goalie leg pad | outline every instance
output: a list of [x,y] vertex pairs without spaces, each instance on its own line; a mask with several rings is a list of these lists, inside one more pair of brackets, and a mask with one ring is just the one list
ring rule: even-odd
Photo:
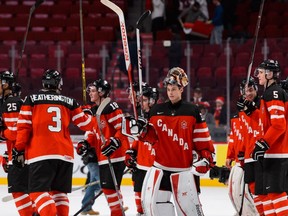
[[243,169],[236,165],[232,167],[229,178],[228,183],[229,192],[228,192],[230,200],[231,200],[232,204],[237,212],[239,212],[241,206],[243,189],[243,180],[244,174]]
[[158,203],[154,206],[154,210],[153,208],[155,214],[154,215],[172,216],[176,216],[175,215],[174,205],[170,202],[166,202],[162,203]]
[[193,174],[191,171],[184,171],[186,172],[181,172],[173,174],[170,176],[173,195],[174,200],[175,202],[177,214],[179,216],[187,216],[191,215],[204,216],[204,215],[201,204],[199,199],[197,190]]
[[154,213],[153,208],[156,204],[156,200],[160,185],[163,175],[163,171],[154,167],[151,167],[147,172],[143,183],[142,190],[142,195],[141,199],[142,205],[145,215],[149,215],[153,216],[153,215],[157,216]]

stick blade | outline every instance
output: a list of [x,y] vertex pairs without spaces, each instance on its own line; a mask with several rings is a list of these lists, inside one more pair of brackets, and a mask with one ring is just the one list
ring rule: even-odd
[[136,23],[136,28],[139,28],[147,17],[151,15],[151,11],[149,10],[148,10],[144,12],[140,17]]
[[13,200],[13,196],[12,195],[8,195],[2,198],[2,202],[8,202],[12,200]]

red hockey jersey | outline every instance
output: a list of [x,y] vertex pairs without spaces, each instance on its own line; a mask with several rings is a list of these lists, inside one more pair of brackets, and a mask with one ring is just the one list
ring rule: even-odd
[[18,151],[25,150],[25,157],[28,164],[47,159],[58,159],[70,162],[72,162],[74,155],[73,145],[70,136],[68,127],[71,122],[83,130],[92,130],[96,120],[89,115],[85,115],[76,100],[56,93],[52,91],[40,91],[39,93],[30,95],[25,98],[24,103],[21,108],[17,125],[17,137],[15,146]]
[[[110,157],[112,162],[117,162],[125,160],[125,153],[129,146],[128,138],[121,133],[121,130],[123,113],[116,102],[110,102],[104,109],[101,114],[100,118],[101,124],[101,129],[104,136],[107,141],[111,137],[115,137],[121,140],[121,147],[114,152]],[[93,128],[93,133],[89,133],[87,140],[91,146],[95,148],[98,159],[99,165],[108,164],[108,160],[106,156],[102,155],[101,148],[103,144],[100,137],[100,133],[99,128],[97,122],[96,122]]]
[[[148,130],[146,137],[144,139],[151,143],[155,143],[154,147],[156,152],[154,166],[169,171],[184,171],[191,168],[193,161],[192,150],[200,151],[203,150],[207,150],[214,153],[214,149],[208,128],[205,121],[201,117],[199,110],[197,106],[184,101],[180,101],[174,105],[170,102],[155,105],[150,111],[150,118],[149,122],[153,125],[154,131],[152,128]],[[157,136],[154,136],[156,130]]]

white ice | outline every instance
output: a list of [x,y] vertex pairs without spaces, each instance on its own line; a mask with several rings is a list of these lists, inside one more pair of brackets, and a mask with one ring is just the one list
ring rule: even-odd
[[[201,187],[202,192],[200,196],[200,200],[202,204],[204,213],[205,216],[231,216],[235,215],[235,212],[228,196],[228,192],[227,187]],[[130,208],[126,211],[126,216],[136,216],[136,208],[134,200],[134,195],[132,186],[122,186],[121,189],[124,199],[124,205]],[[79,190],[69,194],[70,206],[70,216],[74,215],[81,207],[81,202],[83,195],[82,191]],[[0,216],[18,216],[17,211],[13,201],[3,203],[5,202],[0,201]],[[110,212],[106,201],[104,196],[102,194],[95,202],[93,209],[99,211],[101,216],[109,216]],[[0,185],[0,199],[8,194],[6,185]]]

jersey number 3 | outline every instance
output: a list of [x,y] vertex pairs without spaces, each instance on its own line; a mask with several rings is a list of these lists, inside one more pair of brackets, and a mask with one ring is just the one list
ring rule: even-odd
[[57,132],[61,131],[62,126],[61,117],[61,112],[59,107],[49,107],[47,110],[48,113],[51,113],[56,114],[52,117],[52,121],[56,124],[52,126],[53,125],[48,125],[48,129],[53,132]]

